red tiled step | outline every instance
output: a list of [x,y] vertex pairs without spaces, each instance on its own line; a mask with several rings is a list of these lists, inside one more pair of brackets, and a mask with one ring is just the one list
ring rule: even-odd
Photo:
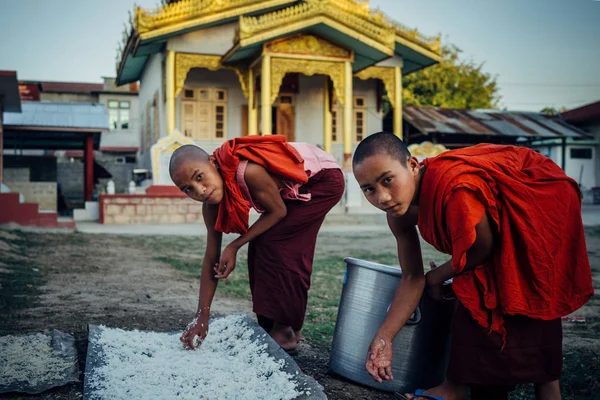
[[40,212],[38,203],[19,203],[19,193],[0,193],[0,224],[7,224],[12,223],[24,226],[31,226],[53,228],[60,228],[75,229],[75,225],[74,221],[67,219],[63,219],[59,220],[56,212]]

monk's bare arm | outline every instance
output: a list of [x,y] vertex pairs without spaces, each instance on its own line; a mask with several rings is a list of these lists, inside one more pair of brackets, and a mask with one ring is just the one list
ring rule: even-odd
[[208,317],[210,312],[210,308],[218,283],[213,270],[214,266],[218,263],[221,251],[222,237],[222,233],[215,230],[214,227],[216,223],[218,211],[218,205],[212,205],[207,203],[203,203],[203,216],[207,230],[207,246],[202,266],[197,316]]
[[[484,264],[492,257],[494,248],[494,237],[492,227],[490,223],[490,219],[485,212],[480,222],[475,226],[476,236],[475,241],[466,254],[466,264],[462,272],[467,272],[480,265]],[[452,259],[427,274],[427,285],[440,285],[452,277],[456,276],[456,272],[452,269]]]
[[399,260],[402,270],[402,275],[400,283],[395,293],[390,309],[384,322],[377,333],[386,340],[391,341],[405,324],[412,314],[420,301],[425,285],[425,278],[419,238],[416,227],[415,217],[410,210],[406,217],[398,218],[388,217],[388,223],[397,241],[398,255]]
[[246,234],[242,235],[232,242],[231,245],[238,249],[263,233],[280,221],[287,215],[287,209],[279,191],[279,186],[277,182],[268,172],[265,168],[257,164],[252,163],[248,163],[244,177],[249,190],[253,198],[259,202],[265,211],[255,223],[251,226]]

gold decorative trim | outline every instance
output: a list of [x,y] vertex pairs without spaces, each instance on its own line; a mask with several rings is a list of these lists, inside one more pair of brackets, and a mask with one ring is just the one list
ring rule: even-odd
[[249,69],[247,68],[240,68],[226,67],[222,67],[225,69],[230,69],[234,70],[237,76],[243,92],[246,99],[248,99],[250,94],[249,93],[249,79],[250,81],[249,73]]
[[395,49],[396,36],[418,45],[440,56],[441,46],[440,37],[429,37],[394,20],[379,10],[370,10],[368,1],[358,0],[305,0],[303,3],[275,12],[256,17],[240,17],[240,26],[239,39],[244,40],[263,32],[301,20],[308,19],[315,16],[326,16],[351,28],[363,33],[368,37],[387,47]]
[[344,79],[344,62],[303,60],[273,57],[271,61],[271,104],[273,104],[278,96],[281,85],[286,74],[294,72],[303,74],[309,76],[316,74],[321,74],[331,77],[336,95],[339,102],[343,104],[344,100],[344,89],[346,83]]
[[382,81],[388,94],[388,97],[393,108],[396,108],[395,94],[396,86],[395,67],[382,67],[374,66],[365,69],[355,74],[356,77],[363,80],[374,79],[378,79]]
[[285,54],[318,56],[335,58],[340,59],[352,59],[353,55],[351,50],[335,45],[328,41],[317,36],[300,34],[294,36],[274,41],[265,45],[265,51],[270,53]]
[[134,25],[137,32],[141,34],[201,18],[214,17],[210,20],[217,20],[244,14],[250,11],[257,11],[263,8],[292,3],[291,1],[282,0],[265,2],[264,0],[181,0],[163,6],[155,10],[144,9],[136,6],[134,12]]
[[394,47],[390,47],[380,43],[380,42],[365,35],[360,32],[337,21],[325,15],[317,15],[307,19],[303,19],[269,30],[264,31],[248,38],[241,40],[237,39],[240,47],[245,47],[266,42],[273,39],[273,38],[287,36],[293,33],[306,30],[318,25],[327,25],[332,29],[350,37],[352,37],[373,48],[389,56],[394,56]]
[[441,52],[441,40],[439,36],[435,37],[430,37],[422,34],[416,29],[412,29],[394,20],[379,10],[371,11],[371,16],[379,20],[394,29],[396,35],[400,37],[425,48],[439,55]]
[[221,56],[213,55],[182,53],[176,53],[175,58],[175,81],[174,96],[177,97],[180,93],[184,85],[187,75],[192,68],[204,68],[213,71],[224,69],[232,70],[236,72],[243,92],[246,98],[248,98],[248,75],[247,70],[226,66],[223,65]]
[[370,16],[368,9],[364,4],[359,4],[352,0],[306,0],[301,3],[276,12],[269,13],[258,17],[240,17],[239,39],[244,40],[254,36],[298,21],[320,16],[325,16],[355,30],[388,48],[393,50],[395,46],[395,31],[389,26],[377,19]]
[[[319,23],[327,23],[333,28],[353,37],[388,55],[393,55],[397,43],[407,46],[437,61],[440,61],[440,38],[426,36],[397,22],[378,10],[369,10],[369,0],[307,0],[300,2],[293,0],[180,0],[162,6],[155,10],[145,9],[135,6],[133,15],[129,15],[130,25],[125,27],[122,44],[118,50],[117,61],[117,77],[122,71],[123,66],[135,43],[191,29],[201,25],[214,23],[233,18],[240,18],[237,41],[246,46],[286,32],[286,27],[293,25],[295,30]],[[288,5],[287,8],[257,17],[245,17],[264,10]]]

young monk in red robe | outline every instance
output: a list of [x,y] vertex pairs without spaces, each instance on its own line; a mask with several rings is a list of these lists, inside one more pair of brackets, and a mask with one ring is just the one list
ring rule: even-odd
[[[354,174],[369,202],[387,213],[388,224],[397,241],[399,259],[403,274],[388,315],[370,346],[366,367],[376,381],[391,379],[392,340],[412,314],[426,286],[430,296],[441,300],[443,283],[453,277],[453,289],[459,301],[455,315],[450,360],[445,383],[414,398],[464,399],[469,386],[472,400],[508,399],[508,392],[517,384],[534,383],[538,399],[549,400],[560,399],[559,378],[562,368],[562,331],[560,317],[579,309],[593,294],[590,265],[588,260],[581,216],[581,198],[577,183],[571,179],[551,160],[529,149],[511,146],[481,145],[447,152],[419,163],[400,139],[390,133],[377,133],[360,142],[353,159]],[[425,274],[420,249],[417,227],[424,240],[451,257],[449,261]]]
[[[339,202],[345,187],[344,176],[334,158],[316,147],[301,143],[287,143],[283,136],[255,136],[228,140],[210,156],[198,146],[188,145],[177,148],[170,161],[170,175],[175,184],[192,199],[203,203],[203,216],[207,229],[207,247],[202,267],[198,309],[194,320],[185,330],[181,339],[187,348],[195,348],[207,335],[210,308],[219,279],[226,279],[235,268],[237,251],[249,242],[248,257],[249,278],[254,311],[260,324],[284,350],[293,352],[301,337],[301,330],[304,320],[317,235],[328,211]],[[236,233],[241,235],[221,251],[222,233]],[[248,221],[250,206],[262,215],[250,228]]]

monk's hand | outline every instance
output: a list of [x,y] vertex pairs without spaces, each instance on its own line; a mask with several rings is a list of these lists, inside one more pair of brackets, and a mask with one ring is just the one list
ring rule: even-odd
[[366,365],[367,372],[372,376],[374,380],[380,383],[384,380],[393,380],[392,369],[392,340],[378,333],[373,340],[368,350]]
[[200,346],[203,341],[206,337],[208,332],[208,316],[197,315],[192,322],[189,323],[179,339],[183,344],[184,348],[190,350],[194,350]]
[[220,279],[227,279],[228,277],[235,268],[236,263],[236,259],[238,248],[228,244],[222,252],[219,263],[215,265],[214,272],[215,270],[215,278]]

